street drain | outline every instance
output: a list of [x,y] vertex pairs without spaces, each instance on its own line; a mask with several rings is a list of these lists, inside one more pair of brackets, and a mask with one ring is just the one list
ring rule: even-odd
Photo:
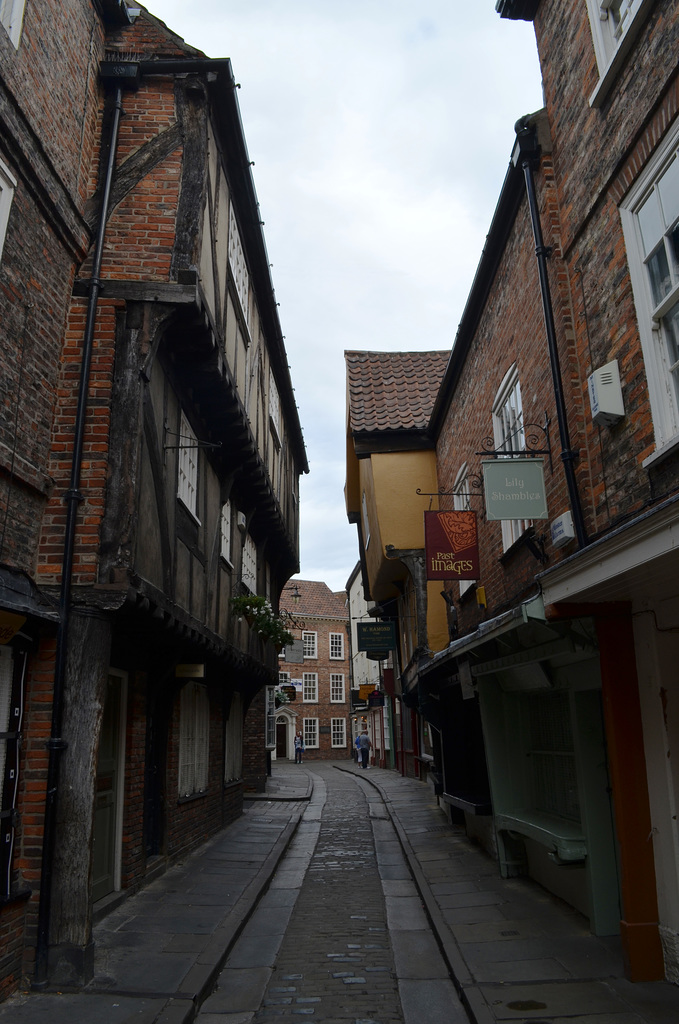
[[427,828],[426,831],[429,833],[442,832],[446,832],[450,830],[450,826],[446,825],[442,825],[438,826],[432,826]]
[[519,931],[515,930],[506,930],[500,932],[500,935],[506,937],[511,936],[515,936],[519,935]]
[[[532,1000],[519,1000],[506,1004],[509,1009],[525,1012],[530,1011],[544,1009],[548,1008],[546,1004]],[[534,1024],[540,1024],[540,1022],[534,1022]]]

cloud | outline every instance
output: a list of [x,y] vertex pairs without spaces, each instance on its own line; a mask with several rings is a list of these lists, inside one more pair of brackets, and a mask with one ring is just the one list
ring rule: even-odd
[[258,193],[287,350],[311,467],[302,487],[302,577],[324,580],[334,590],[342,588],[358,557],[355,527],[347,525],[343,497],[345,436],[345,349],[443,349],[451,347],[512,151],[515,120],[541,106],[541,86],[532,24],[499,19],[492,0],[422,0],[417,7],[405,0],[251,0],[246,4],[232,0],[155,0],[148,8],[188,42],[214,57],[230,56],[240,85],[239,100]]

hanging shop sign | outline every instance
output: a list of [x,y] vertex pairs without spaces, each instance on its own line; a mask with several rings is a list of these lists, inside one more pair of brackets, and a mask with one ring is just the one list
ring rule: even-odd
[[430,580],[477,580],[480,576],[477,523],[476,514],[473,510],[457,510],[453,511],[429,511],[424,513],[426,578]]
[[357,623],[357,643],[358,651],[380,654],[383,659],[388,656],[387,652],[396,648],[396,639],[395,624],[389,620],[388,622]]
[[376,689],[369,694],[368,699],[368,705],[370,708],[379,707],[384,707],[385,701],[384,694]]
[[365,684],[360,684],[358,694],[360,703],[366,703],[370,695],[374,690],[374,684],[370,683]]
[[177,664],[175,667],[175,678],[194,679],[201,679],[205,677],[205,664]]
[[295,664],[302,664],[304,661],[304,648],[302,638],[297,638],[292,644],[287,644],[284,648],[284,659],[286,663]]
[[524,520],[547,519],[548,517],[544,478],[543,460],[536,458],[501,458],[490,460],[482,460],[485,496],[486,514],[489,521],[520,519]]

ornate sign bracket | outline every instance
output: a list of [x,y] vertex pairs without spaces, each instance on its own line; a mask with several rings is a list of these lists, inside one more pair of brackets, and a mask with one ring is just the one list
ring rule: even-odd
[[552,452],[549,428],[551,424],[546,411],[543,425],[532,423],[526,424],[507,438],[507,442],[511,442],[513,438],[523,434],[525,447],[521,450],[503,449],[494,449],[494,439],[488,435],[481,442],[483,450],[474,453],[479,456],[490,456],[498,459],[535,457],[547,455],[549,459],[550,472],[553,472]]
[[483,482],[481,477],[476,475],[469,475],[467,478],[473,489],[471,491],[461,490],[448,491],[442,490],[435,492],[424,492],[419,488],[416,489],[416,495],[421,496],[435,497],[460,496],[468,499],[475,498],[483,499]]

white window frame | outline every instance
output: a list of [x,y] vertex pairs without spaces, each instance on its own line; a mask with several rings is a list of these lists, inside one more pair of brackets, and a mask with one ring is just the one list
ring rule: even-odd
[[[670,266],[674,276],[670,289],[660,303],[656,304],[653,298],[639,221],[637,213],[657,190],[656,186],[671,163],[679,158],[679,122],[650,159],[619,209],[621,218],[648,386],[650,404],[657,451],[643,462],[645,467],[670,448],[674,448],[679,441],[679,371],[675,371],[673,383],[668,346],[664,334],[663,319],[679,300],[679,267]],[[662,238],[667,238],[667,230]]]
[[331,718],[331,748],[345,748],[347,744],[347,739],[346,720],[343,718]]
[[243,585],[253,594],[257,594],[257,549],[254,540],[248,532],[245,536],[243,546],[241,572],[241,577]]
[[249,276],[232,202],[229,208],[229,225],[228,258],[236,290],[246,324],[250,326],[249,307],[249,293],[250,289]]
[[198,454],[199,450],[197,438],[183,410],[180,419],[180,434],[178,442],[177,476],[178,474],[177,491],[178,497],[195,519],[199,521],[198,516]]
[[270,366],[269,373],[269,418],[272,431],[277,447],[280,448],[282,441],[282,437],[280,407],[280,399],[278,390],[272,368]]
[[345,677],[344,673],[330,673],[330,703],[345,703]]
[[318,673],[314,672],[304,672],[303,677],[302,698],[304,703],[318,703]]
[[[492,408],[493,430],[496,452],[525,452],[525,436],[520,381],[515,363],[505,375],[496,395]],[[506,552],[532,524],[530,520],[501,520],[503,548]]]
[[[471,509],[469,474],[468,464],[466,462],[460,467],[453,486],[453,506],[455,510],[462,510],[466,511]],[[475,586],[476,580],[461,580],[458,585],[460,598],[468,590]]]
[[227,500],[222,504],[220,516],[220,555],[222,559],[230,565],[232,564],[232,554],[231,550],[232,540],[232,508],[231,501]]
[[329,632],[329,656],[330,660],[344,660],[345,656],[344,651],[344,634],[340,632]]
[[25,0],[0,0],[0,22],[7,32],[11,41],[16,49],[18,49],[21,34],[25,5]]
[[206,685],[191,680],[180,691],[180,727],[178,781],[179,798],[185,798],[206,792],[209,778],[209,734],[210,716],[209,699]]
[[599,76],[599,82],[588,103],[594,107],[600,106],[609,92],[642,26],[645,16],[653,6],[654,0],[587,0],[587,6]]
[[318,636],[317,632],[311,631],[302,631],[303,653],[303,657],[306,659],[317,659],[318,655]]
[[275,686],[267,686],[265,698],[266,702],[266,707],[265,711],[266,717],[266,750],[272,750],[276,748],[276,721],[275,690]]
[[0,258],[1,258],[8,225],[10,210],[15,190],[17,185],[17,181],[14,177],[5,163],[0,159]]
[[306,749],[315,749],[319,747],[319,720],[316,716],[315,718],[303,718],[303,731],[304,745]]
[[291,685],[291,673],[286,671],[279,671],[279,686],[287,686]]

